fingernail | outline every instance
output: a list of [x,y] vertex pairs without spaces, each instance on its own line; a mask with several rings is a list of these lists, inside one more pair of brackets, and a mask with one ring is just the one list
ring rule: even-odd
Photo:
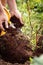
[[8,28],[8,26],[5,27]]

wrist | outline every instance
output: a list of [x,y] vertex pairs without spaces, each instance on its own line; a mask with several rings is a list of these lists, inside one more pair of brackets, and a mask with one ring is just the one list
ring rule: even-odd
[[16,8],[15,10],[11,10],[10,12],[11,16],[15,16],[14,15],[18,10]]

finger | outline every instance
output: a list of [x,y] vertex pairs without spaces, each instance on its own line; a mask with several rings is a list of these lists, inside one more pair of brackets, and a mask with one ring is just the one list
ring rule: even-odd
[[24,26],[24,24],[22,18],[18,19],[20,20],[22,26]]
[[5,30],[3,27],[2,23],[0,26],[0,29]]
[[8,28],[8,22],[6,20],[5,23],[6,28]]

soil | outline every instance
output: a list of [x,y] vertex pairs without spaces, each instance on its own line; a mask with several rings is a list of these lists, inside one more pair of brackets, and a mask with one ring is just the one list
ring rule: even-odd
[[19,63],[13,63],[5,62],[4,60],[0,59],[0,65],[30,65],[30,63],[31,62],[27,61],[23,64]]
[[15,16],[14,16],[10,18],[10,20],[14,25],[16,28],[20,28],[24,26],[24,24],[22,20],[20,22],[19,18],[18,18]]
[[35,51],[34,49],[35,54],[33,55],[40,56],[42,53],[43,55],[43,35],[41,35],[40,37],[39,35],[38,42],[37,40]]
[[[29,60],[29,57],[40,56],[41,54],[43,54],[43,35],[39,37],[37,42],[36,47],[34,51],[32,50],[32,47],[28,38],[26,35],[23,34],[20,30],[18,26],[18,29],[17,29],[17,26],[16,29],[14,29],[10,27],[8,29],[6,29],[6,34],[0,37],[0,65],[30,65],[30,60]],[[16,26],[16,25],[15,25]]]
[[[6,34],[0,37],[0,57],[1,55],[0,61],[0,65],[25,65],[29,65],[29,57],[31,56],[32,58],[33,51],[32,50],[32,46],[31,48],[30,42],[27,36],[23,34],[20,30],[21,29],[14,29],[10,27],[8,27],[10,28],[5,30],[7,30]],[[28,62],[27,63],[27,61],[28,61]],[[13,64],[13,63],[14,63],[15,64]]]

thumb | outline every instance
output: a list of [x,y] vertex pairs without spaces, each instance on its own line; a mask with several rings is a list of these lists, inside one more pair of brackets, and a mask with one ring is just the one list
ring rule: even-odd
[[7,29],[8,27],[8,21],[5,21],[5,25]]

